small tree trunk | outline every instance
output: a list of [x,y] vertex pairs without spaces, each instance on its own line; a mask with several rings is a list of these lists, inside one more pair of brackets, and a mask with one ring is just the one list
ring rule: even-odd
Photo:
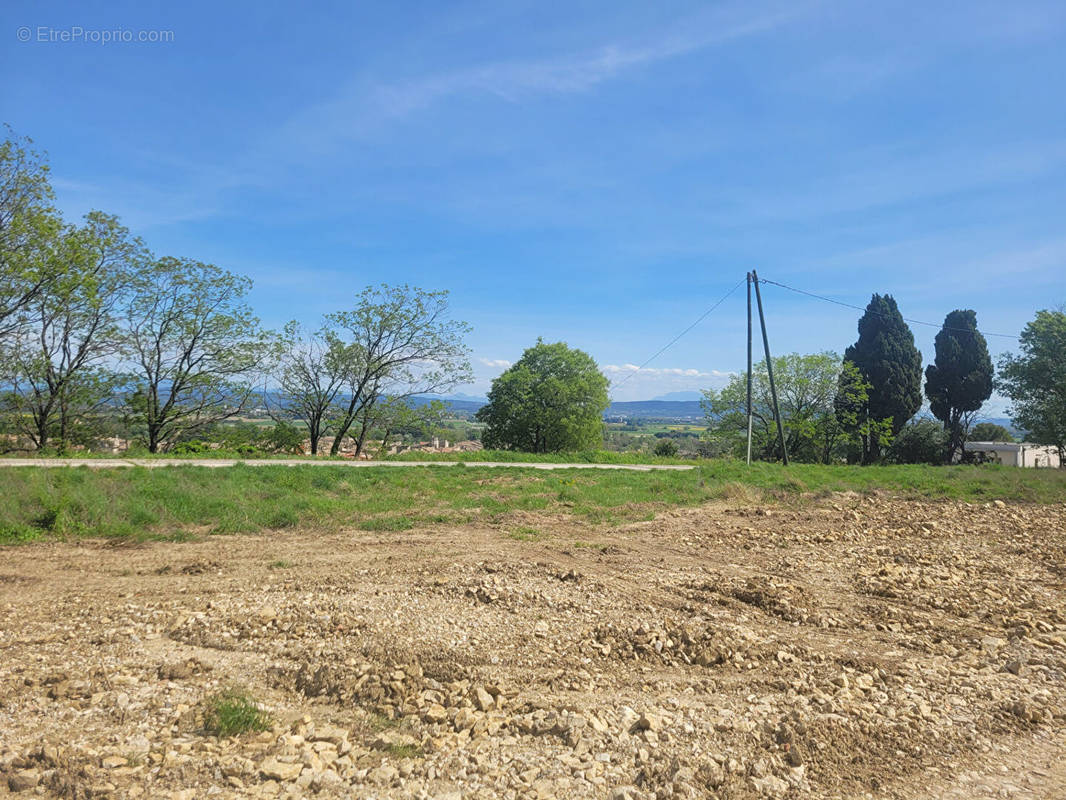
[[369,411],[364,417],[361,425],[359,434],[356,440],[356,450],[355,457],[359,458],[363,451],[370,423]]
[[68,450],[69,422],[69,410],[66,401],[64,400],[60,402],[59,415],[60,426],[59,431],[59,448],[60,452],[65,454]]
[[38,413],[34,413],[34,426],[36,430],[36,437],[38,450],[44,450],[49,442],[49,422],[51,418],[51,401]]
[[341,444],[344,437],[347,435],[354,418],[353,418],[342,424],[334,438],[330,450],[330,455],[335,456],[339,453]]

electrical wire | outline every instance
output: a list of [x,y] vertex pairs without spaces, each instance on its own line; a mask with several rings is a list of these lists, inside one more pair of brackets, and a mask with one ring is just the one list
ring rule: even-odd
[[632,377],[672,346],[711,314],[747,280],[746,275],[724,295],[692,323],[661,348],[653,355],[624,377],[619,383],[612,386],[612,390],[616,390],[622,386]]
[[[861,306],[837,300],[800,289],[769,279],[760,276],[758,280],[762,283],[774,285],[796,293],[844,307],[884,317],[887,316],[880,313]],[[951,331],[973,333],[973,329],[965,328],[946,327],[941,324],[907,318],[903,318],[905,322]],[[1020,338],[1016,335],[978,331],[987,337],[994,337],[1007,338],[1016,340]]]

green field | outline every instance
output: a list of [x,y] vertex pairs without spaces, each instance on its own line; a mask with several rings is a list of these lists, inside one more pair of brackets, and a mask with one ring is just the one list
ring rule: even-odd
[[1066,501],[1066,471],[964,466],[949,467],[909,466],[867,467],[757,464],[749,469],[739,462],[721,460],[687,471],[656,472],[496,469],[463,466],[384,468],[238,466],[220,469],[187,466],[93,470],[86,468],[15,468],[0,470],[0,543],[8,544],[57,537],[98,536],[143,539],[181,539],[205,535],[287,529],[400,531],[418,526],[487,522],[507,524],[512,512],[537,512],[571,517],[602,526],[649,518],[666,509],[720,499],[741,503],[771,502],[802,503],[834,490],[883,491],[913,498],[1050,503]]
[[441,453],[414,451],[388,456],[384,460],[390,461],[463,462],[467,463],[488,462],[523,463],[579,463],[602,464],[680,464],[697,465],[707,462],[691,459],[657,457],[648,453],[593,450],[564,453],[553,453],[541,454],[507,450],[478,450],[480,451]]

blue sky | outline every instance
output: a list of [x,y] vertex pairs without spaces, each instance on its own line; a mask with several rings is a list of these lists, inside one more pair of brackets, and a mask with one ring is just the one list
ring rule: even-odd
[[[754,268],[763,276],[862,305],[873,291],[894,293],[905,316],[938,322],[954,307],[973,307],[985,330],[1016,334],[1038,309],[1066,303],[1066,4],[1059,2],[751,2],[238,3],[14,3],[0,8],[1,118],[49,152],[61,208],[72,217],[96,207],[118,214],[158,253],[198,258],[253,277],[253,307],[270,326],[294,317],[312,323],[372,282],[403,282],[452,291],[455,314],[471,323],[478,392],[539,336],[587,349],[615,382],[614,399],[636,399],[718,384],[745,363],[743,290],[643,371],[619,382]],[[855,339],[856,313],[766,286],[771,344],[776,352],[842,349]],[[83,41],[97,31],[171,31],[162,43]],[[931,358],[934,330],[915,327],[919,348]],[[45,41],[81,28],[80,41]],[[1013,343],[990,338],[995,353]]]

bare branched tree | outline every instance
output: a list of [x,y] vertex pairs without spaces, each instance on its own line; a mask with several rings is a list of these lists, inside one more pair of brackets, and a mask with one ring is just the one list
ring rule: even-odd
[[132,421],[140,428],[150,453],[169,448],[182,435],[240,414],[252,395],[256,375],[271,352],[271,343],[243,299],[252,281],[203,262],[165,257],[150,263],[139,274],[127,316],[127,337],[135,383],[128,402]]
[[0,143],[0,338],[13,333],[18,321],[18,314],[41,295],[52,279],[55,260],[51,251],[64,228],[61,218],[52,206],[53,194],[47,178],[48,168],[40,154],[32,150],[31,140],[18,137],[7,127],[7,138]]
[[327,315],[328,325],[344,339],[347,349],[345,388],[348,396],[337,424],[330,454],[337,454],[345,437],[359,419],[362,432],[357,438],[357,454],[365,439],[366,427],[372,422],[374,406],[384,398],[395,400],[422,394],[447,391],[472,379],[468,348],[462,339],[471,329],[466,323],[448,318],[448,291],[426,291],[415,287],[382,285],[365,289],[358,297],[355,309]]
[[117,356],[120,348],[117,312],[125,297],[136,268],[144,259],[144,247],[112,216],[92,211],[83,227],[63,229],[49,250],[57,265],[47,291],[39,293],[20,310],[2,359],[12,388],[3,399],[16,424],[38,449],[46,448],[54,438],[61,450],[67,448],[74,427],[82,427],[106,405],[116,383],[104,362]]
[[349,351],[333,331],[325,329],[312,333],[305,332],[295,320],[284,326],[278,363],[277,378],[282,399],[278,410],[282,418],[300,420],[306,425],[310,438],[310,454],[317,455],[320,438],[328,434],[331,425],[340,411],[337,405],[339,394],[344,387],[349,371],[347,362]]

